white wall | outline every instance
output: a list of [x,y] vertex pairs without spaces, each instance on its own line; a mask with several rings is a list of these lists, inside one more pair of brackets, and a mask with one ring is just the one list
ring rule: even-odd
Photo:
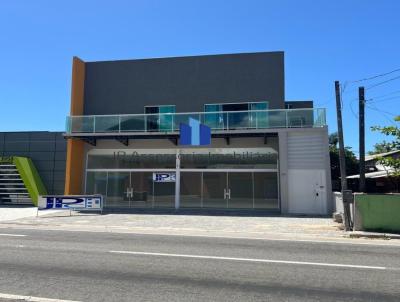
[[319,169],[289,169],[288,175],[289,189],[288,195],[289,199],[289,213],[294,214],[308,214],[323,215],[327,213],[327,205],[326,176],[325,170]]
[[327,215],[331,210],[331,190],[330,169],[327,128],[316,128],[312,129],[301,129],[301,131],[288,129],[287,140],[287,213],[294,214]]

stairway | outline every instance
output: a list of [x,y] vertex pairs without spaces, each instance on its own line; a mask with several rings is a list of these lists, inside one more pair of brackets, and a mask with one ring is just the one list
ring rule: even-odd
[[23,204],[32,205],[32,201],[30,197],[27,189],[15,164],[9,163],[0,163],[0,205],[4,204],[13,205],[21,205]]

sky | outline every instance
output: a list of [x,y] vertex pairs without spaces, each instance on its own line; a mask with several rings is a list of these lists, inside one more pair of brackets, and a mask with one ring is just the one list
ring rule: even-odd
[[[400,1],[378,0],[312,0],[308,1],[296,0],[242,0],[197,0],[87,1],[0,0],[0,131],[27,131],[36,130],[63,131],[65,127],[65,117],[69,114],[71,79],[72,57],[77,56],[86,61],[93,61],[267,51],[285,51],[285,88],[286,100],[314,100],[314,107],[327,107],[327,120],[330,133],[337,130],[335,102],[334,81],[338,80],[342,83],[344,135],[345,143],[358,155],[358,86],[366,86],[366,150],[372,150],[375,143],[381,141],[385,137],[369,130],[372,125],[394,125],[393,117],[400,114],[400,26]],[[392,73],[361,82],[356,81],[387,73]]]

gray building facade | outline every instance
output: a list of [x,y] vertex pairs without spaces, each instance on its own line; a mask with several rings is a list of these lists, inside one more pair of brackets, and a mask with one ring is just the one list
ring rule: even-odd
[[133,60],[90,62],[85,63],[84,115],[131,114],[137,114],[144,113],[144,107],[151,105],[176,105],[176,112],[200,112],[204,110],[204,104],[211,103],[233,103],[246,101],[259,102],[268,100],[270,109],[284,109],[284,52],[265,52],[263,53],[252,53],[165,58]]
[[66,142],[62,132],[31,131],[29,132],[0,132],[0,157],[18,156],[31,158],[49,194],[63,194],[64,192],[66,160]]
[[[101,194],[105,196],[105,206],[117,208],[181,208],[269,211],[291,214],[326,214],[331,211],[329,153],[325,109],[313,107],[313,101],[285,102],[284,52],[265,52],[187,57],[94,62],[86,62],[74,57],[72,84],[71,114],[68,118],[66,133],[67,142],[66,194]],[[211,136],[208,145],[200,145],[193,140],[189,145],[182,143],[181,124],[195,132],[190,123],[199,123],[210,130]]]

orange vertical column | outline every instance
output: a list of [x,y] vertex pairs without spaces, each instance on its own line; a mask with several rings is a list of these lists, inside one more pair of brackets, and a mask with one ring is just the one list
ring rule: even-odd
[[[84,171],[84,142],[77,139],[67,138],[67,145],[66,167],[65,184],[65,195],[82,194],[83,192],[82,187]],[[83,115],[84,111],[84,94],[85,72],[85,63],[77,57],[73,57],[72,76],[71,101],[70,116],[78,115]]]

